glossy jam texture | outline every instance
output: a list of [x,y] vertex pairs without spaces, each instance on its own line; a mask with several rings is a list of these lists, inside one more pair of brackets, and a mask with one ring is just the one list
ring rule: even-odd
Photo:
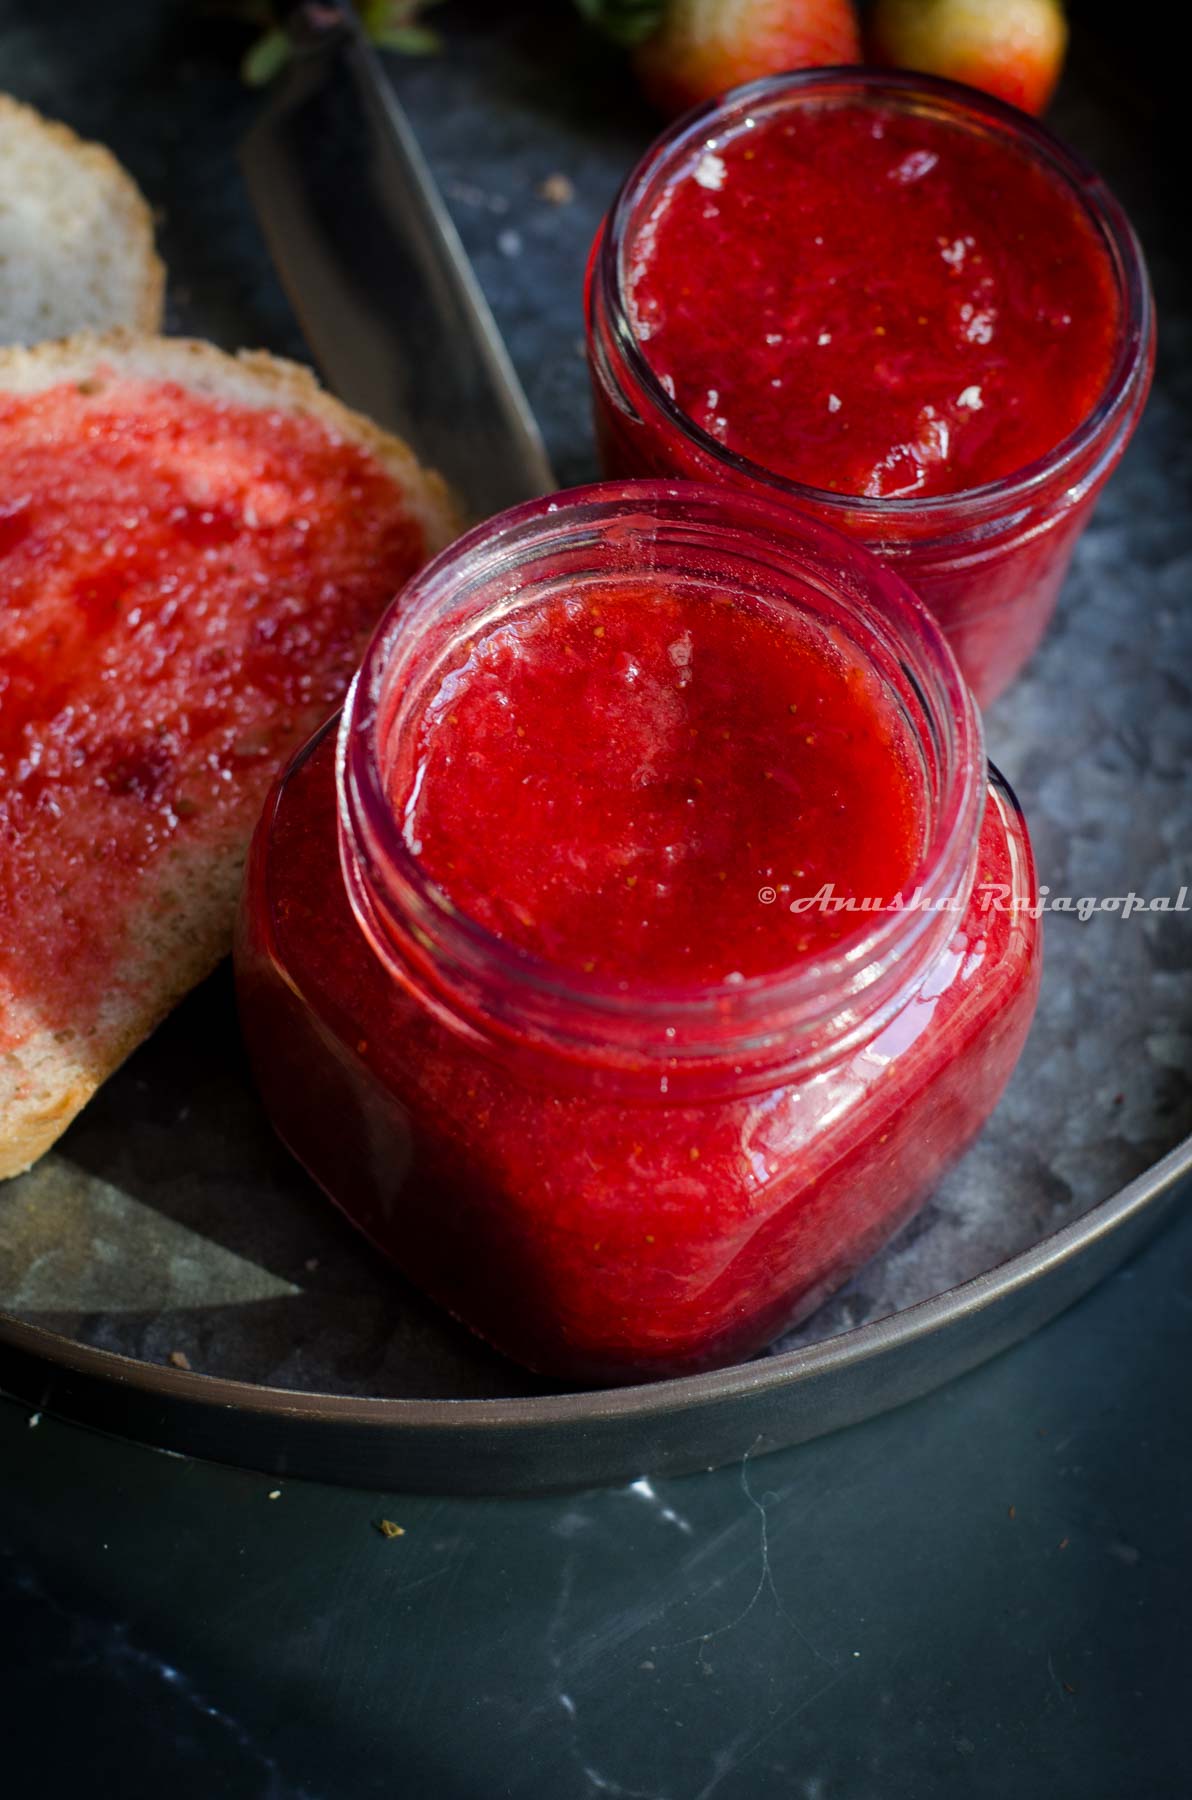
[[621,1098],[603,1091],[593,1070],[572,1065],[537,1074],[456,1029],[383,967],[356,924],[337,862],[333,734],[327,732],[289,771],[255,837],[240,920],[236,968],[244,1028],[262,1093],[280,1134],[345,1213],[428,1294],[507,1354],[560,1380],[625,1381],[709,1368],[756,1352],[820,1303],[907,1219],[989,1116],[1018,1056],[1033,1012],[1040,964],[1030,853],[1021,820],[1005,789],[991,787],[978,851],[977,880],[1001,888],[1017,908],[993,909],[976,893],[929,976],[871,1041],[814,1074],[755,1084],[701,1100]]
[[107,379],[0,400],[0,997],[0,1042],[11,1031],[24,996],[35,996],[41,1025],[61,1017],[80,1029],[79,993],[89,991],[96,1008],[127,958],[126,928],[138,876],[165,855],[188,863],[202,848],[246,837],[277,766],[342,695],[378,613],[426,555],[422,530],[381,465],[313,420],[209,400],[165,383]]
[[844,494],[884,498],[949,494],[995,481],[1047,455],[1094,410],[1111,373],[1120,332],[1120,308],[1110,255],[1069,185],[1022,149],[951,120],[881,104],[822,100],[795,104],[708,140],[665,186],[624,247],[623,277],[631,322],[646,360],[685,413],[724,446],[791,480]]
[[646,984],[720,983],[781,969],[865,924],[866,914],[817,908],[792,913],[788,902],[831,883],[840,898],[888,900],[913,884],[925,837],[922,766],[905,719],[841,633],[699,587],[634,581],[567,590],[482,632],[440,670],[417,715],[414,749],[393,779],[392,800],[409,847],[458,909],[519,948],[572,970]]

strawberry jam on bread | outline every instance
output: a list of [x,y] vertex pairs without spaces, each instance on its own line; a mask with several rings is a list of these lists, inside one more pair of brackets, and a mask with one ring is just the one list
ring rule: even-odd
[[50,1145],[106,1075],[226,952],[245,845],[277,767],[341,700],[374,622],[398,588],[454,531],[444,488],[403,446],[326,396],[304,370],[259,354],[230,357],[199,343],[113,336],[0,353],[0,1177],[23,1169]]

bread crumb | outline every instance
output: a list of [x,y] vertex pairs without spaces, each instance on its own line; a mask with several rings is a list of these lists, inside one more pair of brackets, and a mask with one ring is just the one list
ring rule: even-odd
[[268,1493],[267,1498],[271,1501],[275,1501],[281,1497],[281,1489],[274,1489]]
[[405,1535],[405,1529],[391,1520],[383,1518],[377,1523],[377,1528],[383,1537],[387,1539],[394,1539]]
[[175,1349],[169,1353],[168,1360],[171,1367],[188,1372],[191,1368],[190,1360],[186,1352],[180,1349]]
[[540,182],[537,191],[539,197],[550,204],[558,206],[568,205],[575,200],[575,187],[570,178],[562,172],[556,172],[549,175]]

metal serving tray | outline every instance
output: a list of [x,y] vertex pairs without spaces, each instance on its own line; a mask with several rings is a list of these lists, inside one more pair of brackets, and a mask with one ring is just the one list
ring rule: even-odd
[[[0,1385],[30,1405],[174,1450],[283,1473],[390,1488],[495,1492],[598,1483],[702,1467],[808,1438],[900,1403],[969,1368],[1046,1322],[1139,1245],[1192,1182],[1192,913],[1051,914],[1038,1020],[1011,1088],[984,1136],[906,1231],[795,1336],[758,1361],[701,1377],[599,1394],[553,1391],[497,1357],[425,1302],[357,1238],[272,1139],[246,1076],[226,971],[193,996],[107,1086],[48,1159],[0,1192]],[[1079,549],[1055,627],[1029,672],[988,718],[990,751],[1016,787],[1031,823],[1042,880],[1054,895],[1175,897],[1192,879],[1192,525],[1187,514],[1188,417],[1185,277],[1166,252],[1180,240],[1147,173],[1148,107],[1104,60],[1081,63],[1079,55],[1054,122],[1109,178],[1135,217],[1153,266],[1162,327],[1161,368],[1148,415]],[[569,23],[538,53],[540,27],[505,8],[502,21],[462,19],[441,61],[400,72],[404,97],[506,333],[564,480],[592,475],[578,293],[584,253],[605,202],[650,131],[614,62],[593,74],[590,49]],[[116,37],[101,71],[46,36],[27,97],[114,141],[168,210],[165,247],[185,328],[299,352],[229,156],[254,107],[197,36],[185,55],[166,44],[156,98],[142,59],[127,74]],[[559,170],[577,186],[571,205],[541,199],[537,184]],[[162,136],[186,139],[188,157],[163,161]]]

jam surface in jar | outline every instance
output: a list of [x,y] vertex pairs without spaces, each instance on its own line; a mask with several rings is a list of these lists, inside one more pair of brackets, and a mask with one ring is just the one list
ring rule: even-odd
[[1097,174],[1035,121],[962,85],[906,72],[802,69],[739,89],[660,136],[627,179],[594,244],[586,284],[587,345],[601,463],[607,476],[711,480],[786,503],[841,530],[891,564],[940,619],[979,705],[989,704],[1025,664],[1044,634],[1075,544],[1137,425],[1149,390],[1155,350],[1154,310],[1142,251],[1123,211]]
[[632,582],[556,596],[473,640],[442,672],[421,710],[415,746],[389,793],[408,845],[453,905],[509,943],[562,966],[653,986],[754,977],[824,950],[867,918],[859,911],[790,910],[789,902],[831,883],[842,898],[892,900],[915,876],[923,837],[922,804],[910,731],[855,653],[787,619],[698,587]]
[[[479,529],[413,582],[373,642],[338,733],[326,728],[281,778],[254,838],[238,928],[237,979],[246,1040],[264,1099],[280,1135],[345,1213],[430,1296],[504,1353],[558,1381],[621,1382],[710,1368],[760,1351],[834,1290],[907,1219],[989,1116],[1018,1056],[1033,1012],[1040,962],[1030,845],[1012,796],[985,772],[973,703],[924,610],[867,555],[812,524],[703,490],[641,486],[592,489]],[[601,554],[630,509],[647,550],[572,579],[575,557]],[[767,562],[734,520],[769,523],[785,558]],[[801,590],[794,569],[808,542],[825,556]],[[682,564],[677,533],[689,526],[693,548]],[[829,888],[838,905],[802,905]],[[898,908],[921,888],[933,904]]]
[[681,408],[725,447],[806,485],[877,499],[942,494],[989,483],[1034,462],[1066,438],[1095,407],[1114,365],[1120,309],[1111,259],[1079,202],[1060,178],[1012,148],[935,116],[828,99],[749,121],[696,147],[686,168],[674,173],[623,251],[630,318],[647,361]]

